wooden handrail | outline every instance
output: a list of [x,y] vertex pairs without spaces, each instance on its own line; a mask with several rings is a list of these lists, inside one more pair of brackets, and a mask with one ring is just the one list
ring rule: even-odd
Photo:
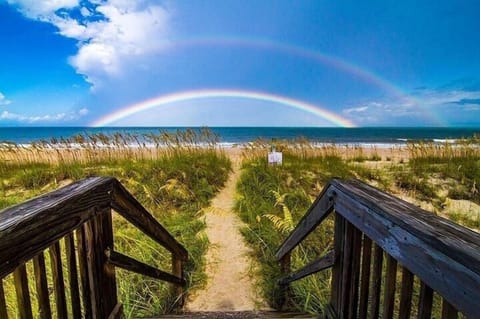
[[[20,318],[31,318],[31,305],[24,303],[29,297],[24,270],[26,261],[34,259],[35,275],[39,308],[48,315],[51,311],[48,298],[45,293],[46,284],[44,250],[50,247],[50,252],[57,305],[57,316],[64,317],[66,312],[65,290],[62,269],[59,240],[65,237],[65,242],[72,307],[75,319],[80,317],[79,295],[81,295],[86,318],[106,318],[110,316],[118,317],[122,307],[117,303],[114,265],[134,271],[141,265],[142,273],[177,285],[176,291],[180,300],[183,293],[181,286],[186,284],[183,275],[183,264],[188,258],[188,252],[114,177],[92,177],[72,184],[47,194],[6,209],[0,212],[0,315],[4,310],[4,296],[2,278],[15,271],[18,305],[21,309]],[[112,208],[132,224],[172,253],[172,275],[113,251],[113,231],[111,212]],[[77,247],[75,247],[73,232],[76,232]],[[75,265],[78,257],[79,274]],[[111,251],[110,258],[104,252]]]
[[[327,185],[299,224],[278,250],[276,256],[279,261],[285,261],[291,250],[301,242],[333,209],[336,213],[335,230],[335,257],[332,287],[332,307],[340,318],[358,314],[366,314],[366,305],[368,298],[370,277],[377,278],[382,275],[382,261],[384,252],[386,256],[384,309],[383,316],[389,319],[393,313],[396,284],[397,263],[403,268],[405,285],[402,285],[401,315],[409,314],[411,299],[413,276],[418,277],[422,284],[422,291],[419,312],[428,313],[432,307],[429,293],[434,291],[444,298],[444,313],[456,313],[457,310],[472,318],[478,315],[478,301],[480,297],[480,234],[442,218],[357,180],[345,180],[333,179]],[[285,274],[281,284],[303,277],[304,273],[298,271],[294,274]],[[372,303],[378,302],[380,289],[377,285],[373,290]],[[370,257],[373,242],[376,248],[374,259]],[[370,273],[370,262],[374,262],[373,273]],[[290,267],[283,265],[283,270]],[[378,309],[378,304],[371,309]]]
[[0,270],[0,279],[22,264],[31,259],[37,254],[49,247],[67,234],[76,229],[94,216],[105,207],[110,207],[113,178],[105,177],[95,177],[71,184],[60,189],[6,209],[0,212]]
[[327,186],[316,199],[291,233],[278,249],[275,255],[277,260],[281,260],[318,226],[333,210],[333,197]]

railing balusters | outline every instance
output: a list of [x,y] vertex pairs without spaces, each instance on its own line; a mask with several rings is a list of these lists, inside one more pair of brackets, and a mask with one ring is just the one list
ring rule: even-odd
[[8,319],[7,309],[6,305],[5,292],[4,294],[3,280],[4,279],[0,278],[0,318],[4,319]]
[[431,317],[433,298],[433,290],[423,282],[421,282],[420,289],[419,303],[418,310],[418,319],[430,319]]
[[402,282],[400,303],[399,314],[399,319],[406,319],[410,318],[412,298],[413,292],[413,287],[414,277],[412,273],[406,268],[402,266]]
[[353,231],[352,246],[352,252],[351,269],[352,267],[351,275],[350,290],[349,303],[348,318],[353,319],[358,318],[357,313],[358,305],[359,283],[360,269],[360,265],[362,242],[362,233],[358,229],[354,227]]
[[90,292],[89,276],[88,271],[88,263],[86,243],[85,234],[85,224],[76,230],[79,265],[82,297],[84,313],[85,318],[88,319],[93,318],[92,309],[92,304]]
[[74,319],[81,319],[81,308],[79,291],[78,278],[75,248],[73,233],[69,233],[65,238],[65,243],[67,262],[68,267],[69,285],[71,298],[72,314]]
[[384,303],[384,310],[383,319],[390,319],[393,317],[395,297],[396,280],[397,268],[397,262],[392,256],[387,254],[387,259],[386,278],[385,282]]
[[60,243],[56,242],[51,246],[49,250],[51,262],[52,274],[53,279],[55,296],[56,304],[57,318],[67,318],[67,309],[65,292],[65,288],[63,272],[61,260]]
[[371,260],[372,244],[372,240],[368,236],[364,235],[363,238],[362,264],[361,269],[360,295],[359,310],[359,319],[366,319],[367,317],[368,305],[370,280]]
[[379,318],[380,300],[382,277],[383,252],[381,247],[376,244],[374,246],[374,258],[372,278],[372,300],[371,311],[372,315],[371,318]]
[[36,288],[37,296],[39,311],[39,315],[41,319],[51,319],[52,315],[49,296],[48,288],[48,284],[46,272],[45,260],[44,253],[42,252],[33,258],[33,262],[34,268],[34,272]]
[[[117,300],[115,265],[107,261],[106,250],[114,251],[113,227],[111,209],[115,208],[130,223],[172,253],[172,267],[173,275],[147,265],[157,274],[162,274],[159,279],[173,282],[178,285],[174,288],[179,297],[177,305],[183,305],[183,286],[185,282],[183,272],[184,263],[188,260],[188,251],[113,177],[93,177],[72,184],[45,195],[6,209],[0,215],[0,315],[0,319],[7,319],[7,307],[3,284],[3,278],[13,272],[19,315],[21,319],[32,319],[32,309],[24,261],[33,260],[38,306],[38,316],[42,319],[51,319],[53,314],[51,309],[44,251],[49,249],[57,318],[63,319],[70,315],[73,319],[114,318],[122,317],[122,306]],[[65,254],[60,250],[62,237],[65,243]],[[62,267],[62,257],[66,259],[66,275]],[[68,291],[65,290],[64,276],[68,276]],[[145,265],[135,259],[136,264]],[[67,307],[67,293],[69,298]],[[74,231],[76,235],[76,248]]]
[[20,319],[33,319],[30,297],[28,283],[26,265],[22,264],[22,265],[18,266],[13,273],[14,280],[16,293],[18,310]]
[[442,303],[442,319],[456,319],[458,316],[458,312],[455,307],[452,306],[447,300],[443,298]]

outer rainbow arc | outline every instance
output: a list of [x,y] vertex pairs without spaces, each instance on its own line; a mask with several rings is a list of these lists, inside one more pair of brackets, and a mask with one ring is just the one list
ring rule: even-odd
[[421,100],[406,93],[402,89],[368,69],[360,66],[351,62],[335,56],[296,45],[277,42],[270,39],[260,38],[224,37],[213,37],[206,36],[202,37],[198,37],[182,39],[164,44],[165,49],[208,45],[217,46],[235,46],[268,49],[275,51],[285,52],[285,53],[309,59],[335,68],[358,77],[382,89],[408,104],[415,105],[422,111],[424,115],[432,124],[437,125],[444,126],[448,123],[436,113],[425,108]]
[[95,121],[91,125],[95,127],[106,126],[139,112],[177,102],[210,98],[240,98],[271,102],[307,112],[325,120],[337,126],[346,127],[353,127],[357,126],[352,121],[330,111],[312,104],[283,96],[254,91],[239,90],[205,89],[203,90],[184,91],[160,96],[127,106],[115,112],[109,114]]

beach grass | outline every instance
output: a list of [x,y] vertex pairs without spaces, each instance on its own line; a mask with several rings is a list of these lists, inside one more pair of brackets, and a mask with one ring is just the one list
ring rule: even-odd
[[[200,136],[185,135],[181,132],[179,136],[163,137],[164,144],[150,148],[139,146],[132,149],[130,145],[117,145],[108,150],[92,145],[91,141],[85,141],[80,148],[55,148],[54,142],[31,151],[19,146],[10,146],[0,152],[0,156],[11,159],[7,161],[0,161],[1,188],[0,209],[23,201],[34,196],[40,195],[74,181],[91,176],[115,176],[189,252],[189,259],[185,271],[189,290],[205,285],[204,258],[208,245],[208,239],[204,234],[205,223],[202,217],[202,208],[208,206],[210,200],[225,182],[231,169],[231,163],[225,153],[215,148],[210,135]],[[119,269],[117,276],[119,299],[123,304],[126,317],[138,317],[162,314],[171,311],[172,299],[170,285]],[[160,269],[171,271],[171,254],[118,215],[114,214],[114,234],[116,250]],[[8,306],[10,314],[15,317],[16,303],[12,277],[10,274],[4,281]],[[31,261],[26,265],[31,269]],[[35,309],[35,299],[31,298]],[[104,139],[103,144],[111,143]],[[31,291],[36,291],[32,285]]]
[[[238,187],[238,197],[235,209],[247,226],[242,230],[246,240],[253,249],[256,259],[260,261],[259,276],[259,288],[272,307],[276,305],[279,291],[276,282],[280,276],[279,265],[274,256],[276,250],[297,223],[330,178],[334,177],[359,179],[461,224],[478,231],[480,218],[477,184],[480,179],[480,149],[477,143],[470,141],[456,145],[424,143],[408,144],[405,148],[379,149],[364,149],[339,145],[329,145],[313,146],[307,142],[298,144],[276,143],[273,147],[283,152],[283,164],[279,166],[268,166],[265,155],[273,145],[259,141],[244,150],[243,171]],[[330,299],[331,271],[325,271],[293,283],[289,307],[299,311],[320,313]],[[329,217],[292,253],[292,269],[298,269],[326,253],[333,245],[333,219]],[[434,315],[439,316],[441,308],[438,296],[434,301]],[[418,299],[418,283],[414,295],[414,300]],[[466,202],[464,206],[459,206],[460,199]]]

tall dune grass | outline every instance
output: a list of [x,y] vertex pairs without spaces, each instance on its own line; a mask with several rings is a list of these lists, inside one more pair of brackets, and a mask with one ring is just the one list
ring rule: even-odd
[[[150,141],[158,140],[158,144],[130,146],[131,141],[124,136],[77,138],[67,141],[52,141],[45,144],[28,147],[11,145],[0,150],[0,209],[25,200],[30,197],[41,194],[65,184],[93,175],[107,175],[116,177],[174,236],[190,252],[189,261],[185,267],[189,290],[201,286],[205,283],[204,264],[204,257],[209,242],[203,232],[205,224],[201,217],[202,208],[208,206],[210,200],[224,184],[231,169],[231,164],[227,156],[217,149],[213,135],[206,131],[199,134],[189,131],[171,135],[151,136]],[[124,303],[124,311],[127,317],[153,316],[170,311],[171,302],[170,285],[135,274],[119,270],[117,278],[119,293],[119,300]],[[119,216],[114,215],[114,233],[116,250],[160,269],[170,271],[171,265],[170,253],[150,239]],[[15,317],[16,305],[11,275],[4,280],[11,318]],[[74,140],[75,146],[69,145]],[[31,292],[36,291],[32,285]]]

